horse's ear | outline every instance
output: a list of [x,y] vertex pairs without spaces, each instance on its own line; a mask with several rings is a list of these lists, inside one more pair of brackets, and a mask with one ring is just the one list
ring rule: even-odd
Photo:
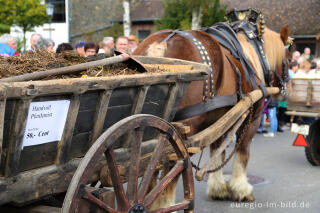
[[283,26],[280,32],[280,36],[285,46],[287,44],[289,37],[290,34],[289,25],[287,24]]

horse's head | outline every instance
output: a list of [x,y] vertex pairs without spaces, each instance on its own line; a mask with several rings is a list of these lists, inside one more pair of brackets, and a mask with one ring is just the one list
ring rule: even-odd
[[280,34],[273,31],[267,28],[266,29],[263,35],[264,43],[264,47],[267,59],[269,64],[271,75],[271,79],[270,86],[275,86],[280,88],[282,98],[286,96],[286,84],[289,80],[288,67],[288,61],[286,57],[286,51],[289,51],[284,47],[292,41],[289,35],[289,28],[287,24],[281,29]]

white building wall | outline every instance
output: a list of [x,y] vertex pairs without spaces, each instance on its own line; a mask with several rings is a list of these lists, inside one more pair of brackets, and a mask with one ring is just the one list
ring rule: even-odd
[[[52,28],[51,35],[51,39],[55,42],[55,46],[54,49],[56,49],[58,45],[62,43],[69,42],[69,25],[68,21],[65,23],[51,23],[51,30]],[[28,51],[30,48],[30,40],[31,36],[33,33],[37,33],[41,34],[44,38],[48,38],[50,37],[49,24],[44,24],[43,26],[37,27],[34,28],[34,31],[26,33],[26,47]],[[16,37],[22,40],[23,38],[23,33],[21,28],[17,27],[13,26],[15,27],[11,27],[11,34]],[[66,12],[66,20],[69,20],[69,16],[68,9],[69,7],[68,0],[66,0],[65,6]]]

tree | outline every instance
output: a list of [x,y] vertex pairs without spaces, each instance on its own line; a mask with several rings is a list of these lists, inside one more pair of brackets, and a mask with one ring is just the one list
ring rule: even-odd
[[131,32],[131,19],[130,14],[131,0],[123,0],[123,8],[124,10],[123,19],[124,35],[128,37],[130,36]]
[[163,2],[164,10],[164,15],[156,22],[156,26],[158,30],[163,29],[184,29],[182,30],[191,29],[198,29],[202,26],[210,26],[218,22],[224,21],[224,17],[226,9],[226,6],[220,4],[220,0],[166,0]]
[[156,26],[157,30],[166,29],[184,29],[182,30],[190,29],[191,25],[190,26],[191,22],[192,12],[189,7],[190,6],[186,3],[189,1],[185,0],[167,0],[163,1],[164,13],[160,20],[156,21]]
[[204,17],[203,15],[202,24],[203,27],[207,27],[211,26],[216,23],[224,21],[225,13],[226,15],[227,6],[225,5],[221,5],[219,0],[212,0],[210,6],[206,8],[203,9]]
[[15,12],[15,8],[12,0],[0,0],[0,34],[6,33],[10,33],[10,28],[13,24],[13,21]]
[[124,35],[123,29],[124,30],[123,24],[115,23],[114,23],[111,28],[104,30],[103,33],[104,36],[110,36],[114,38],[117,38],[123,35]]
[[[26,32],[31,31],[32,31],[34,27],[43,25],[43,24],[48,22],[48,15],[47,17],[46,12],[45,5],[40,5],[40,0],[7,0],[5,1],[10,1],[15,7],[15,12],[13,20],[13,24],[18,26],[22,28],[24,42],[25,40],[25,36]],[[24,44],[24,49],[25,47],[25,42]]]

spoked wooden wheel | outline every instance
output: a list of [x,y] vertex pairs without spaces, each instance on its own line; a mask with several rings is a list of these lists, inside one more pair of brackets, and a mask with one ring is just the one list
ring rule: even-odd
[[[135,212],[139,213],[148,212],[170,212],[180,210],[184,210],[184,212],[193,212],[194,187],[192,169],[188,153],[181,139],[172,125],[157,116],[139,114],[131,116],[122,120],[115,124],[103,133],[91,147],[81,162],[73,177],[64,201],[62,212],[79,212],[79,204],[85,200],[107,212]],[[116,207],[112,207],[97,198],[88,190],[88,182],[94,171],[95,166],[101,158],[103,154],[105,155],[110,176],[117,203]],[[125,193],[125,183],[122,182],[119,172],[118,165],[113,147],[117,139],[129,132],[131,136],[130,167],[128,173],[127,184]],[[169,184],[182,173],[183,189],[184,198],[182,202],[177,203],[165,208],[150,210],[150,207],[157,198],[169,185]],[[144,130],[150,131],[150,127],[160,132],[158,139],[149,161],[144,170],[141,180],[139,182],[139,170],[141,170],[141,147]],[[171,170],[160,180],[154,188],[150,191],[150,186],[157,167],[166,149],[171,144],[178,158]]]

